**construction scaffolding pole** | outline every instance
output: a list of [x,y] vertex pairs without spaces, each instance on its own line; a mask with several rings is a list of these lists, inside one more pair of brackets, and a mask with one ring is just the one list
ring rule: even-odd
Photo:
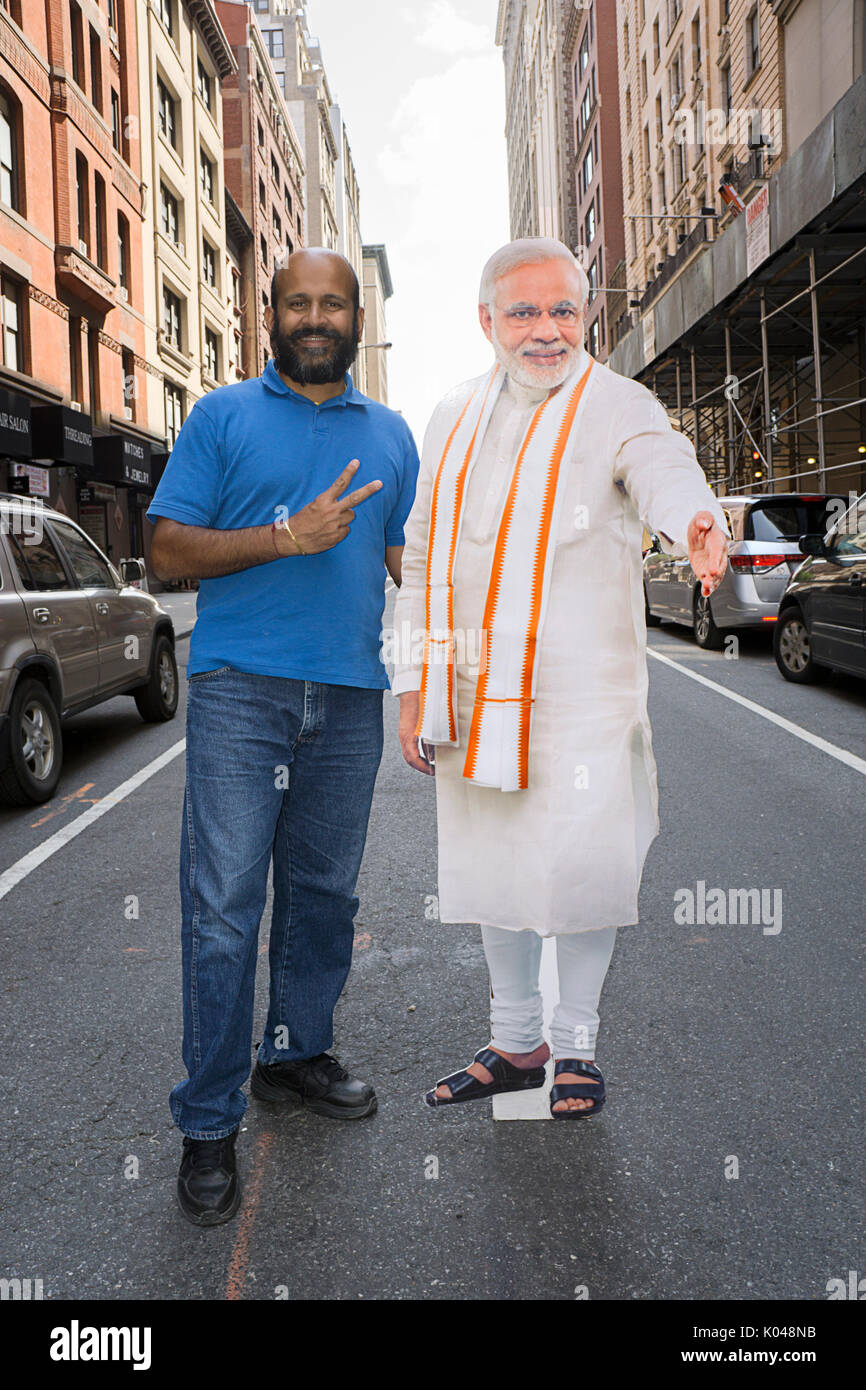
[[823,414],[823,392],[821,351],[817,294],[817,285],[815,249],[811,246],[809,254],[810,292],[813,348],[815,399],[817,413],[818,458],[819,474],[819,489],[822,493],[826,490],[825,467],[826,462]]
[[724,325],[725,333],[725,347],[726,375],[727,383],[725,392],[727,408],[727,445],[729,486],[736,492],[736,460],[734,434],[734,415],[731,391],[739,389],[733,380],[732,365],[732,352],[730,319],[726,316]]
[[771,492],[775,492],[773,457],[772,412],[770,385],[770,373],[766,311],[766,290],[762,288],[760,294],[761,332],[763,369],[764,401],[764,421],[765,425],[764,446],[768,477],[768,484]]

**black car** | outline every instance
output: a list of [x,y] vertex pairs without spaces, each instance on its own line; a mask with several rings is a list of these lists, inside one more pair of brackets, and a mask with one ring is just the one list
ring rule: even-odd
[[866,676],[866,493],[825,536],[801,536],[799,546],[808,557],[793,574],[780,603],[778,620],[774,633],[774,653],[779,670],[787,680],[807,684],[821,679],[831,667],[859,676]]

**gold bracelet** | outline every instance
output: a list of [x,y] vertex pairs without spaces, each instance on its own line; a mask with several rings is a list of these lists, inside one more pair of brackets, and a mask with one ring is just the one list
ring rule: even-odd
[[305,555],[307,554],[297,540],[287,522],[286,521],[285,527],[290,537],[301,555]]

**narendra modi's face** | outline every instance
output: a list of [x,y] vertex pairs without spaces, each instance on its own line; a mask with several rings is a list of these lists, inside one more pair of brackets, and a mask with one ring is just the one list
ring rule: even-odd
[[562,259],[552,259],[543,263],[523,265],[497,281],[493,306],[479,305],[481,326],[494,347],[498,360],[514,380],[523,386],[553,389],[561,385],[574,371],[583,345],[584,319],[582,300],[583,285],[577,271]]

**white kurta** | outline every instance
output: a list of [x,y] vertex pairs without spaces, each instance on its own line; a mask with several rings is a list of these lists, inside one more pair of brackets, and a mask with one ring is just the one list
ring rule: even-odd
[[[596,362],[589,380],[578,438],[563,466],[567,469],[546,620],[542,631],[529,746],[529,788],[512,792],[476,786],[462,776],[475,692],[480,633],[498,529],[517,454],[535,408],[547,392],[531,392],[506,379],[469,481],[454,572],[454,627],[457,644],[458,747],[436,748],[439,916],[442,922],[472,922],[548,935],[635,924],[644,857],[659,830],[657,779],[647,707],[646,641],[641,546],[643,523],[673,539],[672,554],[687,556],[687,527],[697,511],[709,510],[726,531],[725,521],[687,438],[673,429],[662,406],[646,388]],[[406,526],[402,587],[395,609],[395,634],[424,634],[425,578],[432,484],[450,431],[477,380],[453,391],[435,410],[425,438],[416,500]],[[421,644],[397,641],[393,693],[421,688]]]

